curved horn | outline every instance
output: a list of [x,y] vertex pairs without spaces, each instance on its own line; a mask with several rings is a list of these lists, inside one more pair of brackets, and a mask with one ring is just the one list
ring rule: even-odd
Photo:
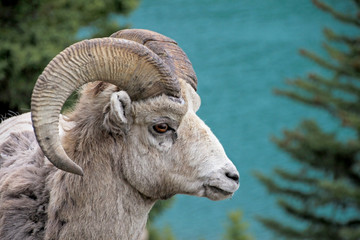
[[58,168],[68,172],[83,175],[82,169],[69,158],[65,152],[61,144],[59,134],[59,114],[64,103],[71,94],[75,90],[86,83],[94,81],[102,81],[111,83],[118,86],[123,90],[127,91],[132,100],[137,100],[159,95],[164,93],[171,96],[180,97],[180,84],[167,65],[153,52],[146,47],[135,42],[123,39],[109,38],[102,38],[100,39],[85,40],[70,46],[55,57],[47,66],[39,77],[36,83],[33,91],[31,103],[32,119],[35,132],[38,142],[46,157]]
[[188,83],[196,90],[197,88],[197,78],[191,63],[184,51],[178,46],[176,41],[161,34],[152,31],[141,29],[125,29],[114,33],[109,37],[120,38],[134,41],[146,46],[162,58],[167,65],[168,65],[178,78],[185,80]]

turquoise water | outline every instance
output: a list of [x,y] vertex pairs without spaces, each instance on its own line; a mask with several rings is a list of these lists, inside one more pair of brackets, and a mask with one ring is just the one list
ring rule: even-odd
[[[142,28],[154,30],[175,39],[187,54],[192,62],[199,81],[198,91],[203,103],[198,113],[212,129],[222,143],[228,155],[236,165],[241,175],[241,187],[232,199],[218,202],[190,196],[177,196],[173,207],[160,217],[157,224],[161,226],[170,225],[178,240],[206,238],[208,240],[220,239],[223,232],[227,213],[232,210],[241,209],[244,213],[244,218],[249,224],[249,231],[258,239],[270,239],[274,236],[254,219],[255,215],[268,216],[280,219],[286,219],[285,215],[276,207],[275,200],[255,178],[251,173],[255,170],[270,174],[272,168],[276,166],[292,169],[297,166],[269,140],[272,135],[279,135],[282,129],[294,127],[304,118],[318,118],[324,127],[338,128],[325,113],[299,105],[286,99],[276,96],[272,92],[274,88],[285,88],[285,79],[303,76],[310,71],[321,71],[316,65],[298,55],[298,48],[304,48],[324,54],[320,43],[324,39],[321,31],[324,26],[334,26],[334,20],[314,7],[309,0],[244,0],[240,1],[232,0],[171,0],[143,0],[139,8],[127,18],[119,18],[122,23],[128,22],[135,28]],[[349,1],[333,1],[328,1],[341,9],[350,10]],[[348,30],[335,23],[335,29],[343,32]]]

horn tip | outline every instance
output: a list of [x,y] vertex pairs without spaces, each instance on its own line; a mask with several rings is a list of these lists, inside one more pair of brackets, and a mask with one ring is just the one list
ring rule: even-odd
[[70,169],[69,169],[64,170],[63,168],[64,171],[78,175],[82,177],[83,175],[84,177],[84,173],[83,170],[80,166],[76,165],[74,166]]
[[73,172],[73,173],[78,175],[82,177],[83,175],[84,177],[84,173],[82,168],[80,167],[78,167],[80,168]]

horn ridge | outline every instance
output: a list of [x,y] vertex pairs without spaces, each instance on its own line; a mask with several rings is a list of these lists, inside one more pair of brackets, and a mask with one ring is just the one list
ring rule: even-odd
[[64,50],[56,56],[50,62],[39,77],[34,87],[31,102],[31,114],[36,137],[41,148],[45,155],[56,167],[65,171],[81,175],[83,174],[82,169],[67,156],[61,144],[59,134],[59,116],[62,106],[70,95],[78,88],[86,83],[94,81],[102,81],[111,83],[128,92],[129,96],[134,100],[142,99],[164,94],[176,97],[180,97],[180,85],[176,77],[162,59],[146,47],[136,42],[123,39],[109,38],[100,38],[98,39],[85,40],[74,44]]
[[170,38],[158,33],[149,30],[141,29],[125,29],[114,33],[109,37],[117,38],[126,39],[137,42],[147,47],[159,56],[170,68],[179,79],[183,79],[188,83],[197,91],[197,78],[195,72],[189,59],[183,50],[178,46],[177,42]]

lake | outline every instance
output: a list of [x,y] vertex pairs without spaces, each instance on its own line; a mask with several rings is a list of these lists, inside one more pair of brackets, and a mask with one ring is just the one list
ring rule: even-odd
[[[286,220],[286,216],[276,206],[276,199],[268,194],[265,189],[253,175],[253,170],[269,174],[276,165],[290,170],[296,168],[295,163],[269,140],[272,135],[279,136],[284,128],[292,128],[305,118],[317,118],[324,127],[339,128],[326,114],[315,109],[309,108],[273,94],[274,88],[286,88],[285,79],[304,76],[311,71],[322,71],[319,67],[297,53],[301,47],[324,54],[320,44],[324,39],[322,32],[323,26],[329,26],[341,32],[350,31],[313,6],[310,0],[285,0],[281,1],[271,0],[191,0],[143,0],[139,8],[128,17],[118,19],[123,23],[130,23],[133,28],[143,28],[153,30],[175,39],[184,50],[192,62],[199,81],[198,92],[202,99],[202,105],[198,113],[210,127],[222,143],[227,153],[239,170],[241,186],[232,199],[218,202],[213,202],[207,199],[181,195],[177,196],[172,208],[168,209],[158,220],[157,225],[162,226],[170,225],[178,240],[206,238],[208,240],[220,239],[223,233],[228,211],[240,209],[244,212],[244,220],[249,223],[249,232],[257,239],[272,239],[273,234],[256,221],[255,217],[259,215]],[[352,11],[349,1],[340,1],[332,0],[327,2],[343,10]]]

